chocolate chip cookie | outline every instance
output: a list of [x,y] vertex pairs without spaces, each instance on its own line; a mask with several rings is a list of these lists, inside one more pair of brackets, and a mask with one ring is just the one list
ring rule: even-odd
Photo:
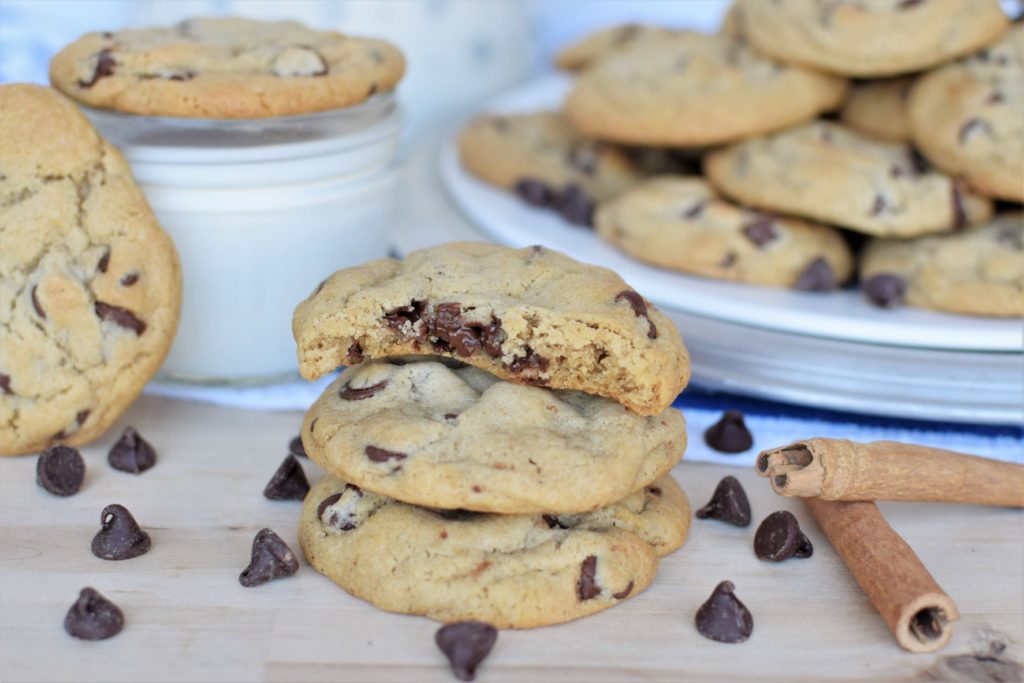
[[709,154],[704,163],[708,178],[718,190],[752,207],[802,216],[878,236],[907,237],[955,230],[987,220],[992,214],[992,201],[977,195],[952,178],[931,169],[909,146],[873,140],[841,125],[829,122],[813,122],[766,137],[740,143]]
[[394,88],[404,73],[404,58],[400,51],[385,41],[352,37],[335,32],[313,30],[295,22],[268,22],[237,18],[195,18],[170,27],[133,29],[86,34],[59,52],[49,64],[52,84],[73,99],[94,107],[146,115],[224,119],[255,118],[301,114],[351,106]]
[[927,157],[946,172],[962,176],[979,192],[1003,199],[1024,203],[1024,24],[1016,24],[999,42],[961,61],[945,66],[923,76],[912,91],[909,107],[909,115],[914,141]]
[[128,407],[162,363],[176,330],[181,296],[180,272],[176,252],[168,236],[161,230],[122,156],[102,138],[71,102],[51,89],[31,85],[0,85],[0,374],[0,455],[32,453],[57,443],[80,445],[95,439]]
[[582,135],[570,126],[561,114],[554,112],[538,112],[526,114],[482,115],[470,121],[459,135],[458,145],[462,164],[472,173],[488,183],[513,191],[532,204],[543,206],[554,206],[561,195],[574,186],[592,205],[618,194],[639,180],[640,174],[626,155],[621,150]]
[[611,54],[631,45],[670,35],[675,32],[661,27],[634,23],[630,23],[604,28],[589,34],[560,51],[555,58],[556,67],[569,71],[578,71],[589,67]]
[[839,118],[847,125],[869,136],[890,142],[908,142],[910,138],[909,122],[907,108],[910,89],[914,82],[913,78],[905,77],[864,82],[855,85],[839,113]]
[[682,413],[672,408],[649,418],[630,412],[614,401],[577,392],[552,390],[506,382],[472,366],[451,367],[436,360],[393,359],[367,362],[346,370],[307,412],[302,437],[310,457],[325,469],[362,488],[413,504],[501,513],[583,512],[614,503],[667,473],[681,458],[687,441]]
[[447,622],[468,619],[482,620],[500,628],[529,628],[564,622],[611,607],[647,588],[655,576],[659,558],[682,546],[691,524],[688,498],[669,476],[613,505],[580,515],[495,515],[456,510],[443,511],[409,505],[366,491],[328,474],[312,489],[304,504],[299,530],[300,545],[310,563],[348,592],[385,610],[420,615]]
[[710,35],[681,30],[653,40],[640,40],[609,55],[579,75],[566,101],[566,114],[571,124],[588,136],[628,144],[676,146],[701,146],[728,142],[794,125],[838,106],[844,98],[848,81],[797,67],[783,65],[757,54],[745,44],[723,35]]
[[1024,316],[1024,213],[1014,212],[999,215],[985,226],[965,232],[907,240],[872,240],[866,247],[861,266],[862,288],[869,300],[882,307],[905,305],[975,315],[1017,317]]
[[826,267],[832,274],[832,287],[842,284],[852,271],[852,261],[848,246],[839,231],[827,226],[765,214],[739,207],[721,199],[702,178],[664,176],[647,181],[600,207],[595,221],[598,236],[639,260],[669,269],[713,278],[773,286],[792,287],[821,282],[819,278],[805,278],[808,269]]
[[465,241],[411,252],[405,260],[381,259],[334,273],[296,308],[293,323],[301,374],[313,380],[344,364],[352,365],[368,359],[410,354],[431,354],[454,358],[512,382],[579,391],[612,398],[641,415],[657,415],[667,408],[686,384],[690,374],[688,354],[673,323],[610,270],[582,263],[540,246],[517,249]]
[[999,38],[1008,25],[1008,20],[996,0],[736,0],[743,10],[743,31],[755,49],[778,60],[838,74],[862,77],[888,76],[922,70],[971,52]]

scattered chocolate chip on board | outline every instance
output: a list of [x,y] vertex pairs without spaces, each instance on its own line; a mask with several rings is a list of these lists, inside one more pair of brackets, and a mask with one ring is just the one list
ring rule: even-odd
[[724,643],[742,643],[749,638],[753,630],[753,618],[751,612],[734,594],[735,586],[731,581],[722,581],[715,588],[708,600],[700,606],[695,617],[696,629],[707,638]]
[[245,587],[254,587],[276,579],[293,575],[299,570],[299,564],[297,558],[285,542],[275,532],[265,527],[256,536],[253,541],[250,564],[242,572],[239,577],[240,584]]
[[720,481],[707,504],[695,512],[697,518],[719,520],[740,527],[747,527],[751,522],[751,510],[749,501],[745,491],[739,481],[734,476],[726,476]]
[[720,420],[705,431],[705,441],[710,448],[723,453],[740,453],[750,449],[753,444],[753,437],[746,426],[743,413],[737,410],[728,410],[722,416]]
[[289,454],[275,472],[263,491],[264,498],[275,500],[303,500],[310,489],[309,482],[301,465],[294,455]]
[[496,641],[498,633],[495,627],[484,622],[468,620],[451,623],[440,628],[435,635],[437,645],[449,660],[454,675],[461,681],[475,681],[477,668],[490,652]]
[[93,554],[97,557],[108,560],[121,560],[132,559],[148,552],[151,546],[151,539],[148,533],[141,528],[131,513],[123,505],[113,504],[104,508],[101,514],[101,529],[93,538],[91,546]]
[[78,598],[68,611],[64,622],[64,626],[67,633],[79,639],[92,641],[108,639],[116,635],[124,628],[124,616],[119,607],[97,591],[89,586],[81,590]]
[[790,511],[781,510],[772,513],[764,519],[757,530],[754,541],[755,554],[759,559],[777,562],[793,557],[800,558],[809,558],[813,553],[813,547],[810,541],[802,531],[796,518]]
[[53,495],[64,497],[73,495],[79,491],[84,481],[86,469],[84,460],[77,449],[63,445],[56,445],[48,448],[39,455],[36,468],[38,485]]
[[152,445],[142,437],[134,427],[128,426],[119,439],[110,450],[108,454],[108,463],[115,469],[128,473],[139,474],[153,467],[156,461],[156,452]]

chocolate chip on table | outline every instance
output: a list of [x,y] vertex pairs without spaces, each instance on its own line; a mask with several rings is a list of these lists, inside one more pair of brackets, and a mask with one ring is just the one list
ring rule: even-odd
[[151,548],[151,540],[147,532],[141,529],[135,519],[125,507],[113,503],[104,508],[101,514],[101,529],[93,538],[91,546],[93,554],[101,559],[112,560],[124,560],[134,558],[146,553]]
[[648,323],[648,330],[647,337],[650,339],[656,339],[658,335],[656,325],[650,320],[647,306],[642,296],[632,290],[624,290],[615,296],[615,302],[626,301],[630,305],[636,316],[644,318]]
[[124,308],[97,301],[94,307],[96,315],[102,320],[112,322],[124,328],[134,331],[137,336],[141,336],[146,330],[146,323],[141,320],[130,311]]
[[385,379],[380,382],[363,388],[353,388],[348,384],[338,393],[341,399],[349,401],[356,401],[368,399],[386,388],[389,380]]
[[593,218],[595,210],[595,203],[583,189],[574,183],[570,183],[561,190],[553,199],[552,205],[567,222],[574,224],[589,227],[593,225]]
[[80,490],[85,476],[85,462],[77,449],[63,445],[57,445],[46,449],[38,458],[36,471],[38,485],[54,495],[64,497],[73,495]]
[[753,619],[749,609],[734,595],[735,585],[729,581],[722,581],[716,587],[707,601],[700,606],[695,617],[695,623],[698,631],[707,638],[724,643],[741,643],[748,639],[753,629]]
[[113,75],[115,68],[118,65],[112,55],[112,51],[108,48],[104,48],[96,54],[96,63],[92,74],[89,80],[78,80],[78,86],[85,88],[91,88],[98,81],[103,78]]
[[698,518],[718,520],[740,527],[747,527],[751,521],[751,510],[749,500],[740,482],[734,476],[725,476],[718,484],[709,502],[695,513]]
[[753,438],[746,426],[742,412],[735,410],[728,410],[722,416],[718,422],[708,428],[704,434],[705,441],[709,447],[717,451],[725,453],[739,453],[750,449],[753,444]]
[[124,616],[121,610],[112,602],[93,588],[87,587],[81,590],[78,598],[69,610],[65,618],[64,626],[67,633],[79,639],[93,641],[106,639],[118,634],[124,627]]
[[449,660],[454,674],[460,681],[473,681],[478,666],[487,656],[495,644],[497,636],[497,628],[484,622],[468,620],[447,624],[439,629],[434,636],[436,644]]
[[255,536],[252,547],[250,565],[240,573],[239,580],[242,586],[249,587],[257,586],[278,578],[290,576],[298,572],[299,564],[297,558],[285,542],[274,532],[268,528],[264,528]]
[[580,601],[588,600],[597,597],[600,593],[600,588],[596,580],[597,556],[591,555],[584,559],[581,565],[581,573],[576,585],[577,596]]
[[156,459],[156,450],[138,432],[134,427],[128,426],[119,439],[110,450],[108,454],[108,463],[115,469],[129,473],[138,474],[147,470],[154,466]]
[[267,484],[263,492],[264,497],[273,500],[303,500],[310,489],[310,485],[302,467],[294,455],[288,454]]
[[754,544],[754,551],[759,559],[779,562],[793,557],[802,558],[810,557],[813,553],[813,547],[810,541],[800,529],[799,524],[795,516],[788,511],[783,510],[772,513],[762,521],[755,535]]
[[293,438],[289,443],[289,452],[294,455],[301,457],[308,457],[302,440],[301,435]]
[[863,290],[868,300],[877,306],[884,308],[892,308],[903,304],[907,286],[906,280],[898,275],[886,273],[881,273],[868,278],[863,284]]
[[823,257],[818,257],[811,262],[799,276],[794,285],[794,289],[801,291],[822,292],[835,290],[838,284],[834,273],[828,262]]

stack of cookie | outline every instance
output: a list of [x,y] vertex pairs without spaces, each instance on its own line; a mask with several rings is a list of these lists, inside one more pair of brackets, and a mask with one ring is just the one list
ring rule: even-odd
[[[858,269],[865,297],[878,306],[912,305],[963,313],[1024,316],[1024,216],[1017,210],[994,218],[993,199],[1024,203],[1024,25],[1011,26],[996,0],[950,0],[840,3],[822,0],[736,0],[717,35],[629,24],[597,32],[558,54],[557,65],[575,75],[561,112],[480,116],[465,127],[458,144],[464,166],[483,180],[512,190],[531,204],[550,207],[594,227],[599,237],[643,262],[690,274],[754,284],[827,292],[845,284]],[[837,110],[839,121],[817,118]]]
[[414,252],[403,261],[381,260],[336,272],[295,310],[294,329],[301,371],[308,380],[350,365],[308,411],[301,433],[305,450],[328,473],[305,499],[299,538],[309,562],[349,592],[385,609],[448,621],[475,619],[510,629],[564,622],[610,607],[648,587],[661,557],[683,545],[691,519],[687,498],[668,473],[686,448],[683,414],[669,406],[689,378],[689,359],[675,326],[611,271],[585,265],[539,246],[521,250],[462,242]]

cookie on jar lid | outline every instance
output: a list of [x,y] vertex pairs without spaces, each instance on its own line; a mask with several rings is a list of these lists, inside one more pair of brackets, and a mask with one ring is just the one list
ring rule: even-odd
[[656,415],[668,407],[690,379],[689,357],[674,323],[610,270],[580,262],[540,246],[517,249],[482,243],[460,242],[414,251],[403,260],[380,259],[331,274],[296,310],[292,321],[302,376],[313,380],[345,364],[352,365],[367,359],[413,354],[431,354],[456,359],[516,383],[575,390],[611,398],[642,415]]
[[177,328],[181,296],[180,268],[172,241],[160,228],[121,154],[101,137],[72,103],[54,90],[33,85],[0,85],[0,268],[0,455],[33,453],[57,443],[84,445],[103,433],[132,402],[162,363]]
[[608,507],[576,515],[500,515],[458,510],[437,510],[405,504],[327,475],[311,491],[304,503],[299,528],[300,545],[312,566],[350,593],[388,611],[420,615],[446,622],[471,619],[488,622],[499,628],[530,628],[565,622],[612,607],[646,589],[654,579],[660,559],[683,545],[689,532],[691,514],[688,499],[670,475]]
[[93,107],[144,115],[222,119],[259,118],[303,114],[352,106],[394,88],[404,73],[404,57],[398,49],[385,41],[355,37],[332,31],[317,31],[296,22],[273,22],[236,18],[193,18],[172,26],[89,33],[62,49],[50,62],[50,79],[54,86],[75,100]]

